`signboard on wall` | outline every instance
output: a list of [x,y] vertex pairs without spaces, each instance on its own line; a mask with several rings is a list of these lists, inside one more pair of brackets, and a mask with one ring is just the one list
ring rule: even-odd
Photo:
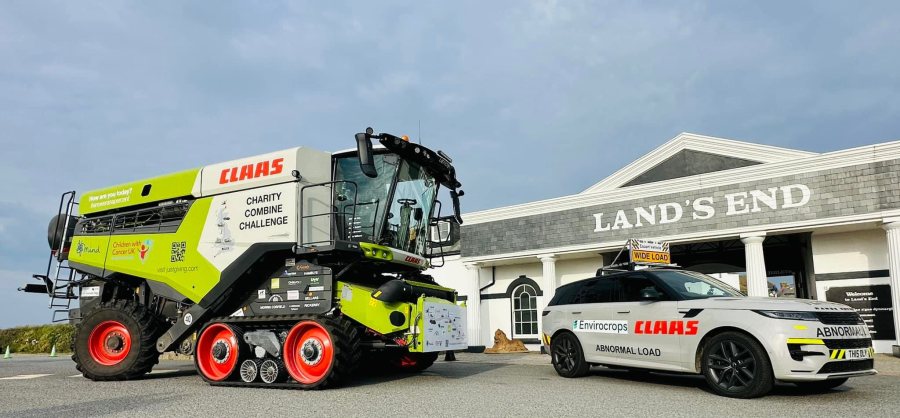
[[855,309],[867,324],[874,340],[895,340],[895,331],[893,320],[893,309],[891,299],[890,285],[886,284],[880,285],[871,285],[832,287],[826,291],[826,300],[847,305]]

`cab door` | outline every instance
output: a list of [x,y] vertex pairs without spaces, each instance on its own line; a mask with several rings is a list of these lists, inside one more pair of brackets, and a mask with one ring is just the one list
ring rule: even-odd
[[615,280],[604,277],[599,277],[588,281],[580,288],[574,296],[570,314],[572,332],[579,338],[586,361],[593,363],[605,363],[610,359],[601,351],[596,348],[603,344],[608,344],[609,339],[622,328],[621,324],[617,326],[611,319],[612,315],[610,305],[615,299],[617,284]]
[[649,367],[676,370],[680,363],[680,336],[684,334],[686,323],[681,320],[674,297],[669,294],[650,277],[642,272],[617,277],[619,293],[617,302],[607,305],[614,320],[628,321],[628,333],[616,335],[616,345],[612,347],[605,347],[616,360],[618,364],[637,367]]

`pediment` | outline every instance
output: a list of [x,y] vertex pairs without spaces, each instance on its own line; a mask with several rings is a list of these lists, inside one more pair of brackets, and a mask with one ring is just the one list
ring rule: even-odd
[[656,182],[755,165],[807,157],[818,154],[809,152],[687,133],[682,133],[659,147],[582,192],[589,193]]

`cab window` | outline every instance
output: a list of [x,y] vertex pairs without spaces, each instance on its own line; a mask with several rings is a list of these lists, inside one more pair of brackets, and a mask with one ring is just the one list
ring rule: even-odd
[[594,280],[589,281],[576,292],[573,298],[572,304],[597,303],[607,303],[616,301],[617,286],[615,281],[605,278],[599,278]]
[[629,276],[625,276],[618,279],[619,283],[621,301],[626,302],[638,302],[642,300],[641,295],[646,290],[650,290],[654,291],[660,295],[659,300],[669,300],[664,291],[650,279],[641,275],[633,275]]

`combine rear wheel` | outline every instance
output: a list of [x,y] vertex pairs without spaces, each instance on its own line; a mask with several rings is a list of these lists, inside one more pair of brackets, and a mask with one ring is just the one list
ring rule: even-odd
[[145,308],[130,301],[119,300],[101,304],[86,314],[76,328],[72,344],[73,353],[72,357],[78,371],[91,380],[122,380],[134,378],[149,372],[158,361],[159,354],[155,347],[155,342],[160,332],[160,322]]
[[194,356],[195,364],[201,377],[208,381],[219,382],[227,380],[238,369],[239,359],[244,356],[247,351],[242,341],[242,332],[237,328],[231,325],[220,323],[214,323],[205,327],[199,335]]
[[283,347],[284,366],[291,377],[306,389],[317,389],[339,385],[347,376],[353,372],[358,363],[360,354],[359,345],[360,333],[357,327],[353,326],[349,321],[337,318],[316,318],[301,321],[292,328],[285,339]]

